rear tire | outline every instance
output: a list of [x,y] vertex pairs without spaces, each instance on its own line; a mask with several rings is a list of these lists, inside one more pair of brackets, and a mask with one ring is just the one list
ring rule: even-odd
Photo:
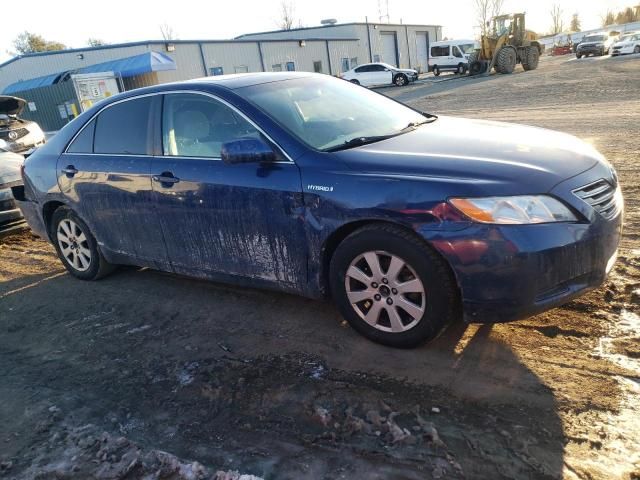
[[413,347],[434,338],[457,316],[458,290],[449,266],[430,246],[410,232],[391,225],[374,224],[358,230],[347,237],[337,248],[330,262],[330,285],[333,299],[344,317],[356,331],[373,341],[393,347]]
[[539,59],[539,55],[538,48],[534,46],[530,46],[525,48],[525,53],[522,65],[525,71],[534,70],[538,67]]
[[58,255],[67,270],[74,276],[83,280],[96,280],[110,274],[116,267],[106,261],[98,248],[96,240],[85,223],[69,207],[60,207],[53,214],[50,229],[50,235]]
[[634,54],[636,54],[640,53],[640,45],[636,45],[633,51]]
[[498,73],[509,74],[513,72],[515,68],[517,60],[517,55],[515,49],[511,47],[502,47],[498,53],[495,68]]
[[435,65],[432,70],[434,76],[439,76],[441,72],[439,67],[436,65]]

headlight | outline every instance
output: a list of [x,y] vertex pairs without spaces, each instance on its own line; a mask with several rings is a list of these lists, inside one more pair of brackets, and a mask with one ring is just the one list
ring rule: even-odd
[[531,224],[555,222],[577,221],[576,217],[564,204],[552,197],[543,195],[535,196],[524,195],[520,196],[472,198],[454,198],[449,200],[451,204],[471,219],[478,222],[496,224]]

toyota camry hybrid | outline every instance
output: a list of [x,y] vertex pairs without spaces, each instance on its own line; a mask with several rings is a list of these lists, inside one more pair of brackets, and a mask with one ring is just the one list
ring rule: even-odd
[[318,74],[284,72],[224,76],[133,90],[108,99],[82,114],[26,160],[23,171],[24,185],[13,192],[33,231],[52,242],[69,273],[83,280],[96,280],[124,263],[247,286],[271,288],[315,298],[330,297],[354,329],[371,339],[392,346],[411,347],[436,336],[448,323],[461,316],[466,322],[502,322],[526,317],[561,304],[602,283],[614,264],[622,225],[623,201],[615,170],[593,146],[565,133],[512,124],[438,116],[415,110],[382,95],[342,80]]

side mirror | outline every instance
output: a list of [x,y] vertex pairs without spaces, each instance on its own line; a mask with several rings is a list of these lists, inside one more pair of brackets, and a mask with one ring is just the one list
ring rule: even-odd
[[230,141],[223,144],[221,150],[221,159],[227,164],[258,163],[266,163],[276,161],[276,155],[272,148],[265,142],[261,139],[255,138],[241,138],[239,139]]

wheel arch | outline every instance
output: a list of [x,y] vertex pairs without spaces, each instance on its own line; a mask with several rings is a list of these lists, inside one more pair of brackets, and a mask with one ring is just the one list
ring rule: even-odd
[[539,55],[542,55],[542,48],[541,44],[537,41],[532,41],[531,44],[531,46],[535,46],[538,50]]
[[320,266],[320,286],[325,295],[329,296],[330,288],[330,266],[331,260],[338,246],[351,234],[363,228],[376,225],[393,227],[401,230],[413,236],[443,259],[450,272],[458,291],[458,297],[461,298],[461,286],[457,275],[448,258],[444,255],[427,240],[410,227],[402,223],[387,220],[368,219],[349,222],[342,225],[330,234],[324,242],[321,249]]
[[42,216],[43,220],[48,236],[51,240],[51,223],[54,212],[59,208],[67,205],[58,200],[51,200],[43,204],[42,211]]

